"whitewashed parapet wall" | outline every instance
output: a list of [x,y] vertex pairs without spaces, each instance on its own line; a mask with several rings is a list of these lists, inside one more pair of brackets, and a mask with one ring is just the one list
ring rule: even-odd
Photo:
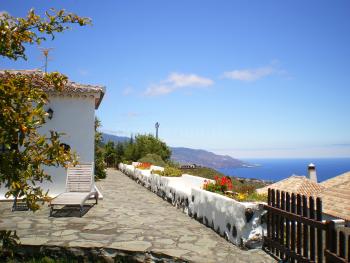
[[134,168],[138,164],[129,165],[121,163],[118,169],[159,196],[168,201],[191,217],[211,228],[223,237],[236,245],[248,248],[258,248],[262,246],[262,240],[263,234],[266,230],[266,224],[262,223],[263,216],[266,212],[261,204],[250,202],[239,202],[230,198],[201,189],[205,179],[200,177],[184,174],[180,177],[165,177],[156,174],[156,170],[162,171],[164,168],[151,165],[151,169],[145,170]]

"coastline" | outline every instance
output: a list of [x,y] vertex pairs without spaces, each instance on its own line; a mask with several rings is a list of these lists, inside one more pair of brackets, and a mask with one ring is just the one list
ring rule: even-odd
[[297,159],[279,159],[248,159],[243,161],[248,163],[259,164],[258,166],[250,167],[245,167],[221,168],[216,170],[228,176],[239,178],[254,180],[259,180],[269,182],[275,182],[284,179],[293,175],[307,175],[307,168],[308,164],[313,163],[316,165],[316,169],[319,183],[321,182],[346,172],[350,171],[350,158],[319,158]]

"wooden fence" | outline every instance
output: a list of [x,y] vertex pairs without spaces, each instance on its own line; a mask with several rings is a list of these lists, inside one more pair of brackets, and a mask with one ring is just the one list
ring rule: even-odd
[[[268,189],[268,204],[264,206],[267,211],[267,234],[264,238],[264,249],[278,259],[282,259],[286,262],[350,262],[350,234],[347,238],[343,231],[338,232],[333,221],[322,222],[322,202],[320,198],[307,197],[299,194],[282,192]],[[346,260],[346,250],[348,251]]]

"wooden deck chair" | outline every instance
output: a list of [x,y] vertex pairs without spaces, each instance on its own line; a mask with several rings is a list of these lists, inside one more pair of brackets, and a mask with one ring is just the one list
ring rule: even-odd
[[80,206],[80,217],[82,216],[84,203],[89,199],[95,199],[95,203],[98,204],[98,193],[94,186],[94,163],[89,164],[79,164],[75,166],[71,166],[67,168],[66,188],[64,193],[62,193],[53,199],[49,204],[50,208],[50,216],[52,216],[54,209],[54,205],[67,206],[65,205],[74,206]]

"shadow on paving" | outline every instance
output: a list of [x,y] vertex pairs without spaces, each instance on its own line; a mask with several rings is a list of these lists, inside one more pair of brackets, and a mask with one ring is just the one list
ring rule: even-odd
[[59,209],[55,209],[52,214],[51,217],[82,217],[96,204],[86,204],[83,206],[82,213],[81,215],[80,212],[80,206],[66,205]]

